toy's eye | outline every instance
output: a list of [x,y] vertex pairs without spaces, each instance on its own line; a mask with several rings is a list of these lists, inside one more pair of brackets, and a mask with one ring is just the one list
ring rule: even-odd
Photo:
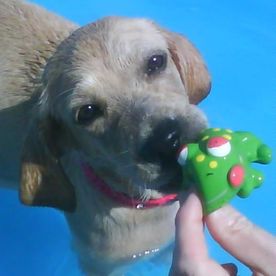
[[188,150],[187,146],[183,146],[185,147],[182,147],[180,151],[179,150],[178,160],[177,160],[180,165],[185,165],[185,164],[187,160],[188,154]]
[[230,142],[226,138],[220,137],[212,137],[214,138],[210,138],[207,144],[207,149],[208,153],[216,157],[223,157],[227,156],[230,152],[231,150],[231,146]]

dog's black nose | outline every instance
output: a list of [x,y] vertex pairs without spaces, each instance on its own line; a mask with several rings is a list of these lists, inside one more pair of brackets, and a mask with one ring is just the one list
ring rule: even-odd
[[176,159],[176,155],[178,150],[180,146],[181,132],[181,128],[178,119],[174,118],[166,118],[157,125],[153,130],[151,135],[142,146],[140,152],[141,157],[146,161],[151,162],[159,160],[163,162],[170,161]]

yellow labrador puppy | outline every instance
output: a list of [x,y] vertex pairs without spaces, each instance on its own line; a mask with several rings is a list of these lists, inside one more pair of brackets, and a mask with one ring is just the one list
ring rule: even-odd
[[207,70],[199,53],[184,37],[165,30],[148,20],[113,17],[109,17],[83,27],[79,27],[34,5],[15,0],[0,0],[0,130],[0,167],[5,169],[1,176],[6,179],[7,186],[14,187],[13,183],[20,182],[19,192],[21,201],[28,205],[54,207],[63,210],[74,238],[74,244],[77,251],[82,269],[89,275],[106,275],[119,265],[142,256],[154,254],[173,239],[175,214],[178,208],[177,196],[181,177],[181,172],[175,160],[175,156],[180,144],[195,140],[206,123],[205,117],[195,105],[207,95],[210,89],[210,80]]

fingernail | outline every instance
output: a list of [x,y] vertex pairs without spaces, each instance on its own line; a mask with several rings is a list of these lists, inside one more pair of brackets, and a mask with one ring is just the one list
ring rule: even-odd
[[233,212],[233,208],[229,205],[226,205],[218,209],[206,216],[206,221],[213,222],[220,221],[221,223],[228,224],[232,221]]
[[228,204],[217,210],[209,215],[207,220],[212,223],[220,222],[220,225],[223,225],[229,227],[234,231],[238,231],[247,227],[250,223],[247,218],[236,210],[231,206]]
[[230,205],[224,205],[224,206],[216,210],[208,215],[210,217],[216,218],[225,217],[230,213],[230,209],[231,209]]

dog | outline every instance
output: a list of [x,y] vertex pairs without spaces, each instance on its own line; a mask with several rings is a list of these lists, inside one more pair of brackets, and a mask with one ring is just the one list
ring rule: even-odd
[[183,36],[169,31],[146,19],[135,19],[119,17],[107,17],[82,27],[76,25],[35,5],[18,0],[0,0],[0,63],[0,125],[1,129],[0,146],[0,166],[5,169],[1,176],[5,179],[6,187],[19,190],[20,199],[25,205],[53,207],[63,211],[73,235],[73,243],[78,255],[81,267],[87,275],[107,275],[119,266],[144,256],[152,255],[173,240],[175,215],[178,209],[177,194],[180,190],[181,171],[176,161],[176,154],[181,144],[196,140],[200,131],[207,126],[206,116],[195,106],[210,92],[210,76],[202,58],[194,46]]

